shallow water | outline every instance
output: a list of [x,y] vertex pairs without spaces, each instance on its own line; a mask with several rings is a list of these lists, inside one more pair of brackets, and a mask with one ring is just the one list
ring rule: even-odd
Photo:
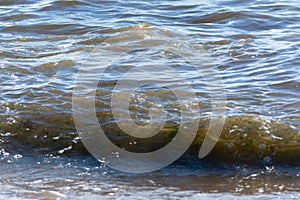
[[[188,155],[165,169],[148,174],[134,175],[118,172],[101,165],[84,151],[76,134],[72,118],[72,93],[77,72],[95,47],[103,42],[115,48],[127,41],[141,41],[147,36],[163,41],[176,38],[176,34],[186,35],[187,41],[205,49],[209,54],[222,76],[227,97],[226,108],[227,116],[252,116],[263,121],[277,120],[287,125],[297,133],[300,128],[299,124],[300,86],[300,4],[298,0],[280,1],[197,1],[192,0],[176,1],[130,1],[69,1],[53,0],[33,1],[0,1],[0,61],[1,167],[3,173],[1,179],[1,198],[27,199],[32,198],[66,199],[73,198],[144,198],[219,198],[223,197],[249,199],[254,197],[270,199],[283,198],[299,198],[299,166],[296,162],[291,166],[284,163],[265,162],[262,156],[257,158],[260,165],[250,165],[242,162],[220,163],[192,158]],[[113,124],[109,108],[110,93],[122,74],[136,66],[144,66],[148,64],[161,65],[169,64],[184,76],[197,94],[201,120],[211,116],[210,96],[201,77],[194,73],[194,69],[181,58],[168,52],[132,51],[123,56],[121,60],[112,65],[99,85],[96,99],[97,113],[101,125],[109,125]],[[168,121],[177,122],[180,117],[179,106],[175,96],[163,88],[173,88],[180,91],[184,90],[184,86],[175,77],[162,71],[156,75],[167,80],[158,82],[153,76],[147,76],[148,71],[139,70],[135,76],[142,75],[143,79],[155,81],[157,86],[147,85],[132,97],[132,117],[138,123],[146,123],[149,119],[147,110],[157,101],[168,111]],[[147,47],[157,45],[148,42]],[[186,52],[190,49],[181,49]]]

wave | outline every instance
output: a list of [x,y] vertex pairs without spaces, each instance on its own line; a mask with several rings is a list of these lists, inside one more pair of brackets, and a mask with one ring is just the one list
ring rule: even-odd
[[[215,161],[230,162],[261,163],[267,158],[275,162],[282,162],[292,164],[299,164],[300,158],[300,132],[289,125],[278,121],[265,120],[254,116],[228,116],[226,120],[223,130],[219,139],[211,138],[218,141],[213,150],[206,159]],[[87,150],[81,142],[74,125],[72,115],[62,114],[55,115],[51,114],[47,115],[31,115],[32,118],[2,117],[0,125],[1,140],[6,141],[4,146],[9,153],[11,146],[15,146],[15,143],[25,145],[35,152],[60,154],[65,153],[69,154],[76,153],[82,153],[86,154]],[[105,117],[107,123],[102,123],[101,127],[104,131],[107,137],[117,146],[131,152],[143,153],[158,150],[170,142],[176,135],[178,130],[179,124],[174,122],[168,121],[160,132],[153,137],[144,139],[131,136],[123,132],[113,120],[108,121],[112,117],[108,114],[102,117],[102,121]],[[188,155],[197,156],[209,126],[209,118],[200,120],[198,131],[193,143],[187,152]]]

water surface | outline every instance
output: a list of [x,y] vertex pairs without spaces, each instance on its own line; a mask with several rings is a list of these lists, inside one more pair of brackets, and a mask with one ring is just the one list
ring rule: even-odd
[[[285,198],[299,198],[299,165],[293,164],[265,162],[264,158],[258,158],[260,165],[238,162],[228,164],[202,161],[188,155],[165,169],[145,175],[132,175],[118,172],[103,166],[92,158],[79,144],[72,118],[72,92],[77,71],[94,48],[109,38],[117,38],[125,34],[132,40],[138,35],[146,30],[141,24],[146,24],[157,30],[169,30],[171,34],[185,34],[194,43],[204,48],[209,54],[222,75],[227,97],[227,116],[252,116],[263,121],[273,120],[281,122],[289,126],[296,132],[300,130],[300,81],[300,4],[298,0],[278,1],[197,1],[193,0],[173,1],[97,1],[93,0],[79,1],[45,0],[36,2],[29,0],[5,0],[0,2],[0,60],[1,166],[1,198],[27,199],[32,198],[66,199],[73,198],[116,198],[125,199],[130,197],[143,198],[233,198],[251,199],[255,197],[268,199]],[[201,120],[210,116],[210,97],[201,77],[195,76],[190,66],[179,57],[166,54],[155,60],[157,54],[142,54],[143,58],[139,52],[130,52],[120,61],[111,66],[106,78],[99,85],[97,108],[99,120],[105,126],[113,123],[109,113],[109,94],[122,73],[134,66],[140,66],[163,59],[172,60],[172,66],[182,73],[193,86],[199,98]],[[152,101],[160,102],[169,113],[169,120],[176,123],[179,116],[178,103],[170,91],[149,87],[141,88],[140,92],[132,98],[132,117],[139,123],[144,123],[147,118],[147,109],[152,106]],[[172,87],[182,91],[182,85],[176,80],[173,79],[156,84],[163,87]],[[125,40],[119,39],[107,40],[116,46]],[[154,31],[154,37],[167,39],[166,35]],[[146,79],[148,74],[141,72]]]

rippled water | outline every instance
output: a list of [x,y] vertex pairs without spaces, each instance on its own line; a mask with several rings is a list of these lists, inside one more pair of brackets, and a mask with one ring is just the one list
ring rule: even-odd
[[[249,199],[254,197],[265,198],[299,198],[299,145],[290,143],[288,134],[299,135],[300,105],[300,4],[298,0],[278,1],[197,1],[193,0],[175,1],[77,1],[46,0],[40,1],[20,0],[1,0],[0,5],[0,99],[1,167],[1,198],[14,198],[19,199],[38,198],[42,199],[97,198],[125,199],[130,197],[141,198],[216,198],[220,197]],[[187,155],[167,168],[153,173],[141,175],[132,175],[118,172],[103,166],[86,153],[76,134],[72,118],[72,93],[77,72],[97,45],[105,44],[117,47],[127,40],[132,41],[148,35],[165,41],[177,34],[185,34],[191,43],[197,44],[208,52],[222,76],[227,98],[226,110],[229,117],[223,133],[238,131],[251,136],[258,134],[264,138],[273,136],[272,145],[277,142],[283,150],[279,160],[286,154],[288,158],[293,158],[294,163],[272,163],[276,156],[267,151],[260,154],[254,148],[253,157],[257,156],[258,165],[238,160],[232,163],[199,160]],[[126,54],[107,71],[107,75],[99,84],[97,95],[97,112],[100,123],[113,133],[116,127],[110,115],[109,108],[110,93],[121,74],[135,66],[143,66],[151,63],[156,65],[168,63],[184,76],[193,87],[199,97],[200,117],[204,121],[210,114],[210,97],[202,78],[196,75],[190,66],[179,57],[165,52],[157,56],[157,52],[144,52],[134,51]],[[169,123],[176,123],[179,117],[178,102],[169,91],[148,86],[132,97],[132,116],[138,124],[148,120],[147,112],[153,101],[160,102],[169,113]],[[184,87],[175,78],[155,83],[162,88],[172,87],[181,91]],[[256,131],[263,125],[273,128],[260,131]],[[140,71],[144,78],[156,79],[148,76],[146,72]],[[288,138],[279,144],[277,137]],[[254,140],[262,148],[261,139]],[[283,151],[290,145],[293,150]],[[166,75],[162,70],[159,75]],[[280,152],[274,144],[275,151]],[[223,150],[220,144],[219,151]]]

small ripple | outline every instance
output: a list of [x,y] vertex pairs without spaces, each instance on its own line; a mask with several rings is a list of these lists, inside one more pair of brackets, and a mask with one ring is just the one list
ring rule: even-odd
[[220,12],[218,13],[208,14],[201,17],[190,22],[193,24],[208,23],[210,23],[217,22],[234,18],[240,17],[243,14],[240,12]]
[[61,10],[68,9],[76,7],[80,7],[89,6],[91,5],[87,2],[89,1],[84,1],[74,0],[70,1],[64,0],[57,0],[53,2],[52,1],[51,5],[48,5],[38,10],[42,12],[44,11]]
[[84,25],[74,24],[46,24],[48,25],[42,24],[34,24],[36,25],[32,25],[20,26],[21,25],[11,26],[7,27],[2,30],[4,32],[13,32],[26,33],[30,33],[49,34],[47,35],[52,34],[61,35],[61,33],[64,33],[64,35],[71,35],[88,33],[92,27],[88,27]]
[[37,18],[40,16],[33,14],[25,14],[21,13],[19,14],[15,14],[7,16],[1,17],[1,20],[8,21],[18,21],[26,19],[30,19]]

